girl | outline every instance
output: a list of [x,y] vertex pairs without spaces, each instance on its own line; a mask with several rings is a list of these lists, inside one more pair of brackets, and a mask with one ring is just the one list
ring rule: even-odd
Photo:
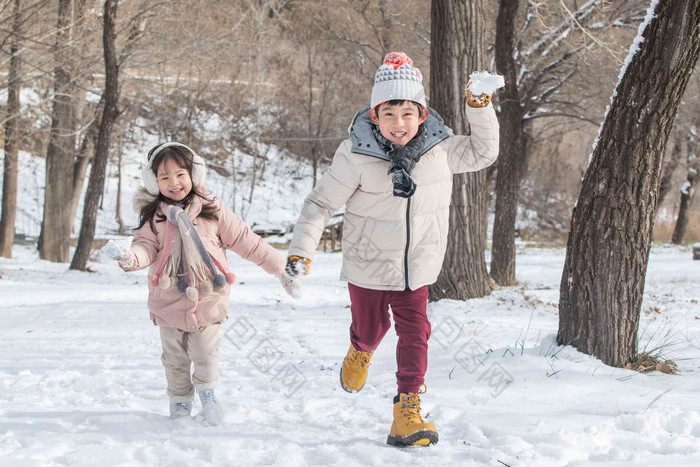
[[[148,308],[154,324],[159,326],[163,351],[161,359],[166,373],[171,419],[191,415],[193,397],[196,388],[202,404],[202,414],[205,425],[222,424],[223,411],[213,392],[219,381],[218,367],[219,329],[226,318],[231,285],[236,278],[228,269],[225,250],[229,249],[278,277],[289,294],[296,297],[300,283],[284,274],[284,259],[275,249],[264,242],[220,200],[207,194],[204,189],[206,167],[202,158],[186,145],[174,141],[155,146],[148,154],[147,162],[142,172],[144,187],[140,188],[134,200],[134,206],[141,216],[130,250],[121,249],[112,245],[105,246],[105,252],[117,260],[124,271],[135,271],[150,266]],[[195,371],[189,374],[192,363]]]

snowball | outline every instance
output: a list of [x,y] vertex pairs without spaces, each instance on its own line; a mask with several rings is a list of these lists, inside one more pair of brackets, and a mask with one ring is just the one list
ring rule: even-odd
[[475,72],[469,75],[469,79],[471,82],[469,89],[472,94],[477,95],[485,94],[492,95],[497,90],[505,85],[503,76],[496,74],[491,74],[484,71],[482,72]]

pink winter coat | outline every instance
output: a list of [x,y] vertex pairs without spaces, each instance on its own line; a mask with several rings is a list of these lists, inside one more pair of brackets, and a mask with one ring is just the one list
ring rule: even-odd
[[[222,265],[224,274],[229,271],[225,250],[229,249],[245,259],[254,263],[270,274],[282,274],[285,263],[283,256],[256,234],[223,203],[219,199],[207,200],[202,197],[202,204],[213,204],[217,209],[218,221],[209,221],[199,217],[192,220],[195,228],[208,252]],[[191,301],[184,294],[180,294],[174,285],[167,289],[152,286],[149,279],[149,295],[147,305],[154,323],[159,326],[176,328],[186,331],[194,331],[211,324],[222,323],[228,316],[227,312],[230,293],[230,287],[227,283],[220,292],[206,295],[201,292],[198,302]],[[149,277],[155,273],[160,253],[164,246],[166,222],[154,222],[156,233],[151,230],[151,226],[149,221],[135,233],[131,248],[137,262],[136,270],[150,266]],[[162,211],[158,210],[156,216],[162,215]]]

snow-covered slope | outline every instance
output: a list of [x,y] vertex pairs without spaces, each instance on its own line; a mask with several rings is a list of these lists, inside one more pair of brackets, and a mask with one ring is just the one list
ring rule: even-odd
[[395,336],[391,330],[375,354],[365,388],[358,394],[346,394],[338,384],[339,369],[348,346],[349,305],[346,286],[337,281],[341,260],[339,253],[319,253],[312,264],[312,275],[304,280],[305,294],[299,302],[286,296],[276,280],[233,254],[229,259],[239,281],[233,287],[229,319],[222,329],[220,398],[227,410],[225,426],[205,428],[194,420],[171,421],[168,416],[158,330],[147,321],[145,272],[126,275],[105,259],[90,264],[95,273],[69,271],[66,264],[42,262],[30,247],[16,246],[13,259],[0,259],[0,317],[0,466],[98,465],[259,465],[304,466],[308,465],[545,466],[581,465],[692,466],[700,455],[700,311],[700,261],[693,261],[687,248],[653,248],[642,314],[641,348],[659,348],[681,368],[681,375],[643,374],[610,367],[571,348],[556,346],[558,284],[564,257],[563,250],[519,250],[516,276],[523,285],[494,291],[490,297],[462,302],[446,300],[428,305],[433,327],[422,412],[441,434],[439,444],[426,448],[397,449],[384,444],[392,421],[391,400],[395,392]]
[[[305,197],[313,186],[311,167],[300,162],[291,155],[272,147],[266,156],[266,166],[261,178],[260,172],[252,197],[252,203],[248,202],[252,177],[249,167],[253,157],[236,153],[235,161],[240,171],[235,181],[230,177],[225,177],[210,168],[207,173],[207,187],[211,193],[226,202],[248,225],[286,230],[296,221]],[[16,232],[31,235],[38,235],[43,211],[45,179],[45,159],[20,151],[19,163],[18,214]],[[122,217],[128,232],[138,223],[138,214],[132,209],[132,200],[137,189],[141,184],[141,172],[147,151],[154,145],[145,144],[139,148],[125,147],[122,167],[123,177],[121,199]],[[96,237],[104,237],[116,234],[119,225],[116,218],[117,190],[118,182],[116,165],[109,163],[103,198],[97,219]],[[76,238],[79,231],[83,208],[81,201],[76,217],[74,230]],[[225,168],[231,173],[232,159]],[[0,164],[4,156],[0,150]],[[2,183],[2,174],[0,170],[0,187]],[[88,186],[85,180],[84,191]]]

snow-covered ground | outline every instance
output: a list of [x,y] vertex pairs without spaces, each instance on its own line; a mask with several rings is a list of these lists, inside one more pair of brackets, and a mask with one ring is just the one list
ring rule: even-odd
[[233,288],[229,320],[223,327],[219,396],[227,409],[224,427],[202,427],[195,419],[173,421],[168,418],[158,331],[147,319],[145,271],[127,275],[105,258],[89,264],[94,273],[69,271],[66,264],[42,262],[30,247],[16,246],[11,259],[0,259],[0,466],[99,465],[435,465],[538,466],[587,465],[697,465],[700,449],[700,261],[692,261],[689,249],[657,246],[652,252],[642,315],[640,348],[659,348],[680,366],[681,375],[645,374],[610,367],[571,348],[556,346],[558,285],[564,250],[521,250],[518,255],[517,277],[523,285],[494,291],[490,297],[463,302],[443,301],[429,305],[433,329],[423,413],[439,429],[440,443],[427,448],[398,449],[384,444],[392,421],[396,338],[391,330],[373,358],[367,384],[360,394],[347,394],[339,387],[338,372],[348,345],[349,308],[346,286],[337,280],[341,261],[339,253],[319,253],[312,265],[312,275],[305,279],[304,299],[296,301],[286,296],[276,280],[232,254],[230,261],[239,281]]

